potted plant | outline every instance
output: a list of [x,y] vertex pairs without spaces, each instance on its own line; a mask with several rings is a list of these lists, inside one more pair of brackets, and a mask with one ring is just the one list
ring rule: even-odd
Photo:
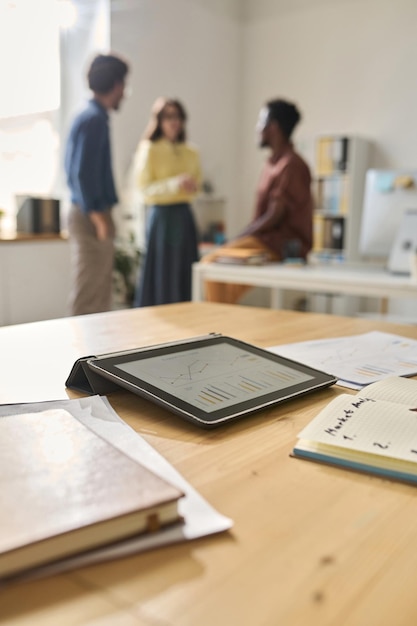
[[134,297],[141,257],[141,253],[136,245],[133,233],[130,233],[128,240],[116,241],[115,246],[113,281],[115,295],[119,304],[129,307],[133,306]]

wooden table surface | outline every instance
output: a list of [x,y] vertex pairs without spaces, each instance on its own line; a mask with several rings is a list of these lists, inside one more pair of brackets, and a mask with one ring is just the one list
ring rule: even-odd
[[[289,457],[298,432],[337,394],[347,390],[333,387],[209,432],[202,430],[125,391],[108,396],[120,416],[158,450],[220,512],[234,519],[232,531],[35,581],[10,585],[0,590],[0,624],[54,626],[82,625],[101,626],[411,626],[417,623],[416,569],[417,565],[417,490],[413,487]],[[417,338],[417,328],[350,318],[207,303],[182,304],[71,318],[0,328],[1,364],[0,403],[80,396],[65,389],[64,382],[74,361],[80,356],[126,349],[218,331],[264,347],[295,341],[335,337],[378,329]]]

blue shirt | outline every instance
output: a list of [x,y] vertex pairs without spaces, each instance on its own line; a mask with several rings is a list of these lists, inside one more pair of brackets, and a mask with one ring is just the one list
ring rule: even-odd
[[79,205],[84,212],[109,210],[118,200],[115,188],[112,170],[108,115],[107,110],[93,98],[84,110],[77,115],[72,124],[66,145],[65,162],[65,169],[72,202]]

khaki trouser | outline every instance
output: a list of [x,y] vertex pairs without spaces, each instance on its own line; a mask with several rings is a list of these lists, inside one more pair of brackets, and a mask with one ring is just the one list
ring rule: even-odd
[[[205,296],[208,301],[227,303],[234,304],[248,291],[252,288],[252,286],[211,281],[205,281]],[[245,236],[233,240],[229,243],[227,243],[210,253],[204,256],[201,260],[202,263],[209,263],[214,262],[217,256],[221,255],[222,249],[226,248],[229,249],[241,248],[250,249],[264,249],[269,255],[269,261],[275,261],[279,260],[277,256],[258,239],[252,236]]]
[[78,206],[74,205],[70,209],[68,221],[71,261],[71,289],[69,297],[69,311],[71,315],[80,315],[111,310],[112,296],[112,280],[114,257],[114,226],[110,211],[105,213],[110,225],[112,237],[104,241],[98,241],[95,229],[88,215],[84,213]]

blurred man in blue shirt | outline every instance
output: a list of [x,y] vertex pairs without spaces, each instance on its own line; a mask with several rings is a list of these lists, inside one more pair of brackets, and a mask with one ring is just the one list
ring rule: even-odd
[[114,257],[114,235],[115,231],[111,210],[118,200],[113,177],[109,128],[109,111],[118,110],[124,95],[125,82],[129,69],[128,64],[119,56],[99,54],[92,62],[88,72],[88,84],[94,96],[73,121],[67,142],[65,158],[65,169],[72,202],[68,220],[68,226],[71,249],[72,281],[70,297],[70,314],[77,315],[106,311],[111,308],[112,276]]

